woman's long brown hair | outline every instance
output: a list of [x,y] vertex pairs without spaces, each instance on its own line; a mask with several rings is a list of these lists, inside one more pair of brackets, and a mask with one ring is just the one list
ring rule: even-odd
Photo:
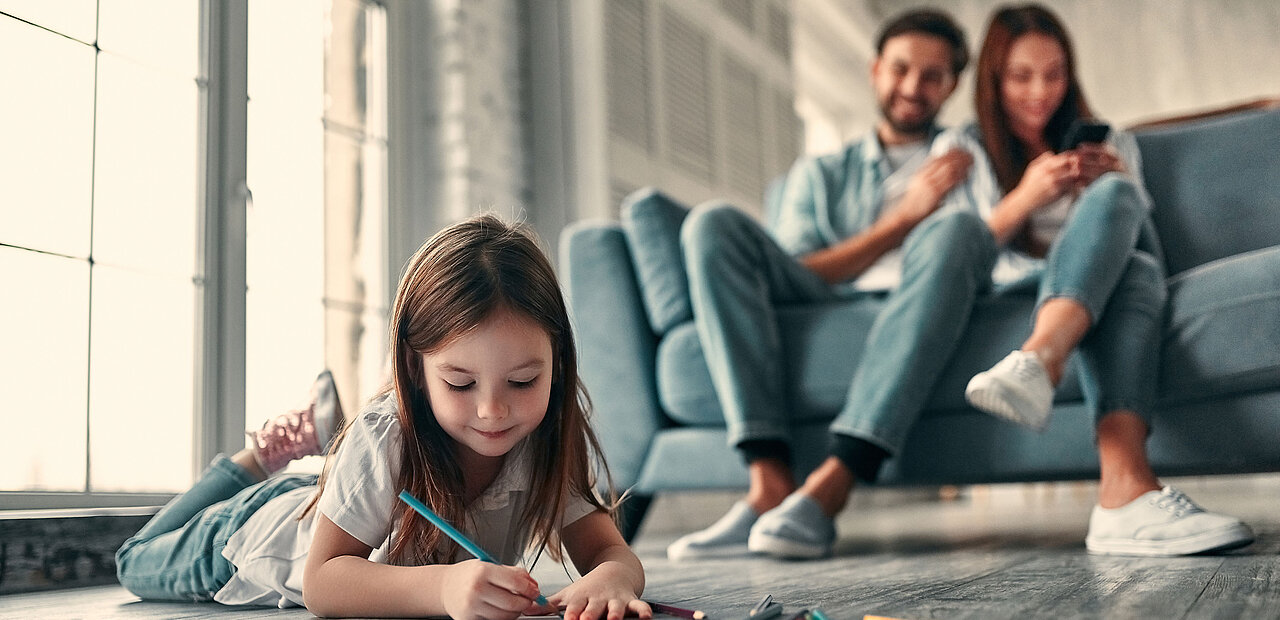
[[1017,186],[1031,158],[1021,142],[1013,134],[1000,99],[1002,78],[1010,49],[1017,38],[1030,33],[1039,33],[1051,37],[1061,45],[1065,56],[1068,85],[1063,101],[1046,126],[1044,132],[1045,140],[1052,145],[1059,144],[1072,120],[1092,117],[1076,75],[1073,49],[1064,26],[1048,9],[1036,4],[1001,7],[993,16],[987,30],[979,56],[976,72],[975,109],[984,146],[990,158],[1000,187],[1006,194]]
[[[399,461],[398,488],[407,489],[450,523],[465,523],[464,472],[459,466],[453,441],[442,429],[430,408],[421,361],[422,355],[438,351],[476,327],[498,308],[506,308],[539,324],[549,336],[554,357],[547,415],[528,438],[532,460],[530,495],[517,523],[533,546],[545,549],[557,561],[561,559],[558,528],[571,493],[612,514],[618,502],[597,440],[588,422],[589,401],[577,375],[576,350],[565,303],[550,263],[530,234],[491,215],[480,215],[446,228],[429,239],[411,258],[398,287],[390,324],[393,382],[388,388],[397,400],[402,449],[399,455],[386,455]],[[400,533],[389,551],[389,562],[402,565],[451,563],[459,547],[439,530],[398,502],[393,513]],[[595,493],[597,465],[604,478],[607,500],[602,503]],[[324,491],[327,466],[317,496]],[[329,454],[339,449],[340,435]]]

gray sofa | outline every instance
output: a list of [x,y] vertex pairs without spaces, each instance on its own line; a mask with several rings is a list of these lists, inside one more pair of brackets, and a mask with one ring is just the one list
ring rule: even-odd
[[[1280,109],[1253,109],[1136,130],[1169,276],[1169,292],[1158,407],[1149,444],[1151,462],[1161,476],[1280,470]],[[654,190],[643,190],[628,198],[622,222],[576,222],[561,236],[561,265],[580,346],[581,376],[594,401],[594,423],[618,486],[634,493],[624,512],[626,534],[633,535],[654,493],[674,490],[746,487],[745,464],[726,442],[724,424],[693,323],[677,237],[686,209]],[[1044,434],[1025,430],[969,408],[962,398],[966,381],[1018,346],[1027,335],[1035,291],[1027,290],[985,299],[973,314],[966,337],[932,395],[902,454],[886,463],[877,485],[958,484],[1095,478],[1099,474],[1091,420],[1074,375],[1067,376],[1057,394],[1054,418]],[[787,386],[797,422],[792,442],[798,473],[806,472],[824,456],[826,425],[842,404],[875,311],[834,303],[783,308],[780,318],[788,369]]]

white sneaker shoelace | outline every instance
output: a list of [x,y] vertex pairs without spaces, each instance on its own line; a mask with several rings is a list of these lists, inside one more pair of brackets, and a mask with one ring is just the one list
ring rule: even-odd
[[1052,414],[1053,387],[1046,371],[1036,353],[1020,351],[1013,351],[989,370],[975,375],[966,387],[965,396],[967,401],[976,408],[1005,419],[1040,430],[1046,426]]
[[1017,379],[1028,382],[1040,379],[1045,376],[1045,372],[1042,366],[1034,362],[1030,356],[1018,356],[1015,360],[1010,371]]
[[1187,515],[1204,512],[1203,508],[1194,503],[1191,499],[1179,490],[1166,486],[1159,496],[1151,498],[1147,501],[1157,508],[1171,513],[1176,518],[1181,518]]

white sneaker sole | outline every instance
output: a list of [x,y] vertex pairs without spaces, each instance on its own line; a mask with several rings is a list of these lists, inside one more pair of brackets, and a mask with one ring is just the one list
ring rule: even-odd
[[1118,538],[1113,539],[1090,537],[1086,537],[1086,548],[1090,554],[1101,555],[1123,555],[1161,557],[1179,556],[1228,550],[1242,547],[1254,542],[1254,535],[1248,527],[1241,524],[1235,524],[1225,527],[1207,531],[1176,539],[1153,541]]
[[689,561],[746,557],[752,554],[745,543],[739,545],[724,545],[703,548],[691,547],[685,547],[677,549],[673,546],[667,548],[667,556],[670,561]]
[[1047,426],[1052,414],[1052,408],[1042,414],[1036,412],[1029,416],[1024,413],[1035,408],[999,383],[975,375],[966,388],[965,396],[968,403],[985,412],[1004,419],[1042,432]]
[[817,559],[829,556],[832,550],[831,545],[814,545],[774,536],[753,533],[750,537],[748,543],[749,550],[756,553],[763,553],[781,559]]

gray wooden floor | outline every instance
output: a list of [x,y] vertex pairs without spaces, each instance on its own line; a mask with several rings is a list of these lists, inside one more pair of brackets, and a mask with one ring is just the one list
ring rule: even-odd
[[[1226,555],[1160,559],[1089,556],[1082,543],[1095,488],[1087,482],[966,488],[956,499],[941,502],[933,491],[878,490],[858,492],[839,522],[840,538],[834,558],[813,562],[781,562],[755,558],[676,564],[665,559],[664,546],[680,534],[715,520],[737,496],[732,493],[691,493],[660,497],[635,546],[649,574],[646,598],[703,610],[713,619],[739,620],[764,593],[785,604],[786,616],[805,607],[820,607],[832,619],[858,619],[870,615],[911,618],[1280,618],[1280,475],[1184,479],[1172,481],[1207,508],[1243,516],[1260,536],[1255,545]],[[118,587],[109,587],[0,597],[0,618],[310,618],[305,610],[231,609],[214,605],[143,603]],[[561,568],[545,561],[533,571],[548,593],[570,581]]]

